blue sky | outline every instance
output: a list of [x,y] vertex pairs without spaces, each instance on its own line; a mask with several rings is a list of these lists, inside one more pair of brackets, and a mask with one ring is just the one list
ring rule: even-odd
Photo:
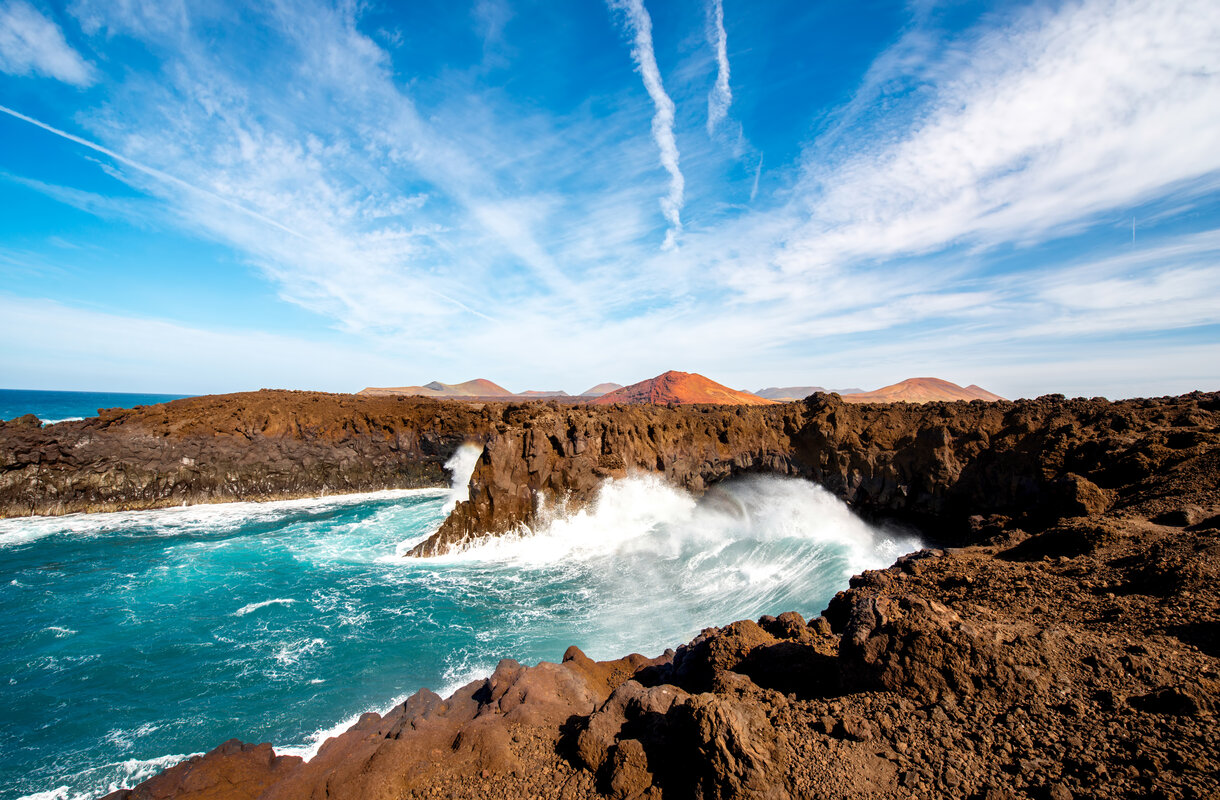
[[877,386],[928,374],[1018,397],[1050,392],[1117,397],[1220,389],[1220,6],[1211,0],[1037,2],[741,2],[737,0],[345,3],[284,0],[263,4],[126,0],[0,1],[0,387],[204,393],[274,387],[338,390],[486,377],[513,389],[583,389],[600,381],[634,382],[670,369],[697,371],[741,389],[775,385]]

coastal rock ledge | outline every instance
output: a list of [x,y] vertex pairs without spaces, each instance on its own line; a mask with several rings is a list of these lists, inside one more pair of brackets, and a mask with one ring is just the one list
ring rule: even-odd
[[596,663],[573,647],[557,662],[527,667],[505,659],[487,679],[472,682],[445,700],[424,689],[385,715],[365,714],[351,730],[327,742],[310,762],[275,756],[270,746],[228,742],[108,800],[348,798],[722,798],[907,797],[1045,798],[1108,797],[1206,798],[1220,792],[1220,735],[1215,717],[1220,689],[1217,584],[1220,579],[1220,524],[1216,517],[1185,527],[1104,515],[1067,519],[1035,536],[1004,529],[983,545],[910,554],[888,569],[861,574],[813,621],[791,613],[706,630],[691,642],[653,659],[638,655]]
[[635,471],[656,472],[696,493],[737,474],[768,472],[815,480],[868,516],[914,524],[936,548],[905,556],[887,569],[860,574],[812,621],[791,612],[709,630],[665,655],[594,662],[573,647],[557,662],[526,666],[510,661],[444,699],[424,689],[384,716],[368,714],[309,761],[275,755],[272,746],[228,742],[110,798],[574,798],[1037,797],[1215,797],[1220,791],[1220,591],[1220,394],[1116,402],[1048,397],[1018,402],[849,405],[833,394],[769,407],[590,407],[262,392],[183,401],[43,428],[24,423],[0,425],[0,507],[7,516],[294,495],[298,493],[445,484],[444,462],[465,441],[484,445],[468,493],[421,555],[529,523],[548,504],[590,502],[601,480]]

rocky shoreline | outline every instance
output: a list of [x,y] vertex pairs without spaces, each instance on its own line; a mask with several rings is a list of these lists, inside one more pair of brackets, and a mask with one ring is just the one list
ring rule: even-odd
[[1220,749],[1214,720],[1220,683],[1220,394],[1116,402],[1048,397],[1019,402],[849,405],[833,394],[770,407],[561,406],[556,404],[468,404],[397,398],[262,392],[182,401],[43,428],[17,422],[0,427],[0,510],[6,515],[147,507],[223,499],[265,499],[299,493],[444,484],[443,462],[464,441],[484,443],[469,494],[417,556],[530,523],[547,503],[586,504],[605,477],[652,471],[696,494],[733,475],[764,472],[816,480],[866,516],[914,524],[940,548],[906,556],[890,568],[857,576],[817,619],[807,622],[793,612],[713,629],[661,657],[592,662],[573,647],[559,663],[525,667],[509,661],[445,700],[424,690],[383,717],[370,713],[307,762],[234,740],[114,798],[731,797],[1208,797],[1220,792]]
[[1220,528],[1215,517],[1187,528],[1103,515],[1065,520],[1035,536],[1006,529],[981,546],[916,552],[887,569],[858,575],[818,618],[807,622],[794,612],[707,630],[693,641],[652,660],[639,655],[596,663],[571,647],[560,662],[525,667],[509,660],[445,700],[424,689],[384,716],[366,714],[349,732],[327,742],[311,762],[275,755],[270,744],[226,743],[109,800],[165,798],[670,798],[927,797],[1214,797],[1220,789],[1220,736],[1214,723],[1220,689],[1219,623]]

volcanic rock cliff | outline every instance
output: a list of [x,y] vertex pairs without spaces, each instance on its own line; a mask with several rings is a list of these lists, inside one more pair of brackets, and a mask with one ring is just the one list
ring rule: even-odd
[[0,516],[139,509],[208,502],[281,499],[335,493],[449,485],[443,464],[464,441],[481,439],[492,423],[489,416],[474,406],[419,398],[373,397],[306,392],[262,391],[252,393],[188,398],[161,405],[102,411],[98,417],[44,427],[19,420],[0,424]]
[[756,472],[797,476],[819,483],[868,516],[901,520],[935,532],[940,541],[960,544],[975,539],[992,517],[1012,517],[1027,526],[1045,525],[1058,518],[1131,507],[1155,508],[1160,487],[1200,459],[1215,458],[1220,436],[1216,426],[1218,395],[1195,394],[1182,397],[1118,402],[1052,397],[1008,403],[846,404],[836,395],[815,395],[802,402],[761,408],[710,406],[685,407],[633,406],[607,411],[591,408],[507,408],[490,435],[470,482],[469,501],[460,504],[433,537],[415,548],[413,555],[435,554],[474,537],[530,525],[543,508],[565,502],[570,510],[593,499],[602,480],[635,471],[663,473],[667,480],[696,494],[733,475]]
[[1206,470],[1185,470],[1160,500],[1207,499],[1206,511],[1188,503],[1164,525],[1131,515],[1094,514],[1066,519],[1034,535],[1010,524],[996,524],[980,546],[913,553],[887,569],[861,574],[813,621],[791,612],[706,630],[692,641],[653,659],[636,655],[598,663],[571,647],[559,662],[526,667],[510,660],[445,700],[424,689],[384,716],[366,714],[346,733],[327,742],[312,761],[276,756],[271,746],[230,741],[108,800],[321,798],[375,800],[406,798],[772,798],[905,797],[1038,798],[1213,798],[1220,789],[1220,630],[1220,519],[1214,460]]
[[543,503],[588,503],[602,479],[639,471],[657,472],[695,492],[740,473],[771,472],[814,479],[867,514],[916,522],[929,540],[967,546],[909,554],[889,569],[861,574],[812,622],[792,612],[709,630],[673,652],[594,663],[573,647],[557,662],[528,667],[509,661],[445,700],[424,689],[385,716],[368,714],[308,763],[235,740],[182,763],[115,798],[575,798],[1018,797],[1214,797],[1220,790],[1220,735],[1215,721],[1220,673],[1220,394],[1119,402],[1049,397],[1022,402],[849,405],[833,394],[772,407],[567,407],[533,404],[464,405],[426,400],[264,392],[184,401],[43,428],[22,419],[0,426],[1,501],[7,514],[126,507],[315,491],[443,484],[442,463],[463,440],[485,442],[469,495],[421,553],[532,521]]

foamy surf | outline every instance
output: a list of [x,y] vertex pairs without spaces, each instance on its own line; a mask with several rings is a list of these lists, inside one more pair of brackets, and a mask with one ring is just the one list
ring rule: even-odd
[[[114,783],[131,786],[138,777],[118,778],[123,764],[148,752],[205,752],[231,736],[277,743],[277,750],[312,758],[327,739],[346,730],[368,709],[384,713],[423,686],[445,695],[486,674],[505,656],[526,663],[558,659],[570,644],[601,660],[639,651],[652,656],[688,640],[704,627],[791,609],[815,616],[854,571],[882,565],[919,542],[866,525],[819,487],[791,479],[755,478],[724,484],[698,499],[652,475],[609,481],[587,508],[551,508],[533,530],[483,542],[440,559],[401,559],[395,551],[436,531],[448,505],[465,492],[479,452],[474,448],[451,460],[452,488],[105,515],[6,521],[0,528],[30,546],[8,548],[0,562],[0,637],[24,643],[22,653],[0,651],[0,671],[13,677],[6,690],[26,761],[0,769],[0,778],[19,795],[43,792],[96,797]],[[55,707],[44,702],[50,690],[64,701]]]
[[298,602],[294,599],[288,598],[276,598],[269,600],[248,604],[237,610],[234,615],[239,617],[269,606],[278,605],[288,605]]
[[52,535],[95,536],[125,532],[136,526],[170,535],[191,531],[232,529],[257,521],[272,522],[286,514],[324,510],[328,508],[357,505],[378,501],[412,497],[446,497],[450,491],[442,488],[397,489],[261,502],[247,501],[189,505],[150,510],[68,514],[57,516],[35,516],[0,519],[0,548],[24,544]]

